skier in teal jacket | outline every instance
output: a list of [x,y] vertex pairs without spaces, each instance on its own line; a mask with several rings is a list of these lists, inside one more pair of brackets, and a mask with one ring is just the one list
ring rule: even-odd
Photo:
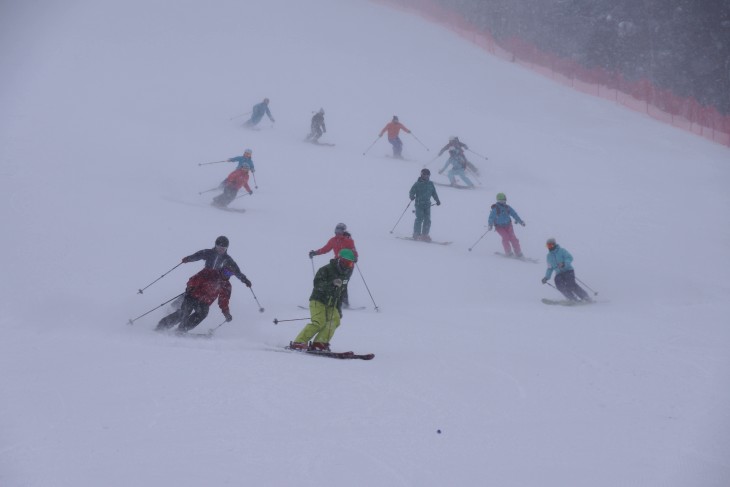
[[227,160],[227,162],[237,162],[237,169],[242,169],[245,164],[247,164],[248,168],[251,172],[255,172],[255,168],[254,163],[252,159],[252,150],[247,148],[244,152],[242,156],[233,157]]
[[441,174],[451,165],[452,169],[447,173],[451,186],[456,186],[456,176],[460,177],[464,182],[468,188],[472,188],[475,186],[467,176],[465,172],[467,168],[467,161],[462,151],[454,147],[448,150],[450,156],[441,170],[439,170],[439,174]]
[[430,211],[431,213],[431,198],[433,198],[438,206],[441,204],[434,185],[430,180],[430,169],[422,169],[421,174],[410,190],[409,195],[411,201],[415,201],[415,206],[416,218],[414,224],[413,239],[431,242],[429,234],[431,225]]
[[265,98],[262,102],[257,104],[253,106],[251,118],[243,124],[248,127],[252,127],[256,125],[260,122],[264,115],[268,115],[269,119],[273,122],[275,121],[269,109],[269,99]]
[[542,280],[543,284],[547,283],[554,270],[556,274],[555,279],[555,287],[570,301],[579,301],[590,302],[591,300],[587,293],[575,282],[575,273],[572,265],[573,257],[567,250],[559,246],[554,238],[549,238],[545,244],[548,249],[547,262],[548,266],[545,275]]

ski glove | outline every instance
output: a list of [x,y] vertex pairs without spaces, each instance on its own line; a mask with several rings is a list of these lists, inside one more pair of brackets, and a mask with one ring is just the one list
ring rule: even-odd
[[334,279],[332,283],[333,283],[334,286],[338,287],[338,288],[342,286],[343,283],[342,279],[337,278],[339,279]]
[[226,320],[226,322],[228,322],[232,321],[233,318],[229,311],[224,311],[223,313]]
[[436,204],[438,206],[440,206],[441,202],[439,201],[437,201]]
[[248,191],[248,195],[252,195],[253,193],[253,191]]
[[186,257],[182,259],[181,263],[188,263],[191,261]]
[[544,277],[543,277],[541,281],[543,283],[541,284],[546,284],[548,282],[548,278]]
[[246,286],[250,288],[252,285],[251,281],[245,276],[241,279]]
[[410,199],[412,202],[415,198],[415,196],[411,196]]
[[311,250],[308,255],[311,260],[314,256],[319,255],[315,252],[317,251]]
[[489,226],[488,224],[488,231],[492,231],[494,227],[492,227],[494,226],[490,224]]
[[524,225],[526,225],[524,221],[520,221],[519,224],[524,227],[526,226]]

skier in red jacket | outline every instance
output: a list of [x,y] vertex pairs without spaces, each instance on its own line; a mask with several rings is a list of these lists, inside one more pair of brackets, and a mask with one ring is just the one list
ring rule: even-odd
[[[330,239],[323,247],[317,250],[310,250],[309,255],[310,259],[317,255],[325,254],[333,250],[335,259],[339,256],[342,249],[350,249],[354,255],[354,262],[356,263],[358,259],[358,253],[351,235],[347,230],[345,223],[338,223],[335,228],[335,236]],[[345,308],[349,308],[349,300],[346,288],[342,294],[342,304]],[[350,275],[352,274],[353,268],[350,268]]]
[[238,192],[243,186],[249,195],[253,193],[248,183],[249,177],[250,165],[244,162],[241,166],[229,174],[227,178],[220,184],[223,189],[223,193],[214,198],[212,204],[215,206],[225,208],[235,199]]
[[178,333],[184,333],[194,328],[204,320],[208,313],[210,305],[217,299],[220,308],[228,323],[232,320],[229,308],[229,303],[231,295],[231,286],[229,279],[234,273],[230,268],[214,269],[204,268],[188,280],[182,304],[178,310],[163,318],[156,327],[156,331],[164,331],[178,324]]

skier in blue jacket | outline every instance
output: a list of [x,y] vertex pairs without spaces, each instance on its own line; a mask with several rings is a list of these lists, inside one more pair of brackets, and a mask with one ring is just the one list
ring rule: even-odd
[[463,180],[468,188],[472,188],[475,186],[466,175],[467,161],[462,151],[454,146],[449,149],[449,158],[441,170],[439,170],[439,174],[441,174],[451,165],[452,167],[447,174],[450,182],[451,186],[456,186],[456,182],[455,177],[458,176]]
[[255,172],[254,163],[252,160],[252,149],[245,149],[243,156],[239,156],[228,159],[227,162],[237,162],[238,164],[236,169],[243,169],[244,165],[248,165],[248,169],[252,172]]
[[512,223],[513,218],[518,225],[525,226],[525,223],[511,206],[507,204],[506,196],[503,192],[496,195],[497,202],[491,206],[491,210],[488,219],[488,230],[495,228],[497,232],[501,237],[505,255],[509,257],[515,256],[519,258],[523,257],[519,241],[515,235]]
[[556,274],[554,282],[557,289],[570,301],[578,301],[591,302],[591,299],[585,291],[575,282],[575,273],[572,264],[573,257],[567,250],[559,246],[554,238],[549,238],[545,244],[548,249],[547,262],[547,270],[545,275],[542,280],[543,284],[547,283],[554,270]]
[[245,121],[244,126],[251,127],[255,126],[260,122],[264,115],[267,115],[272,122],[276,122],[275,121],[268,107],[269,103],[269,99],[265,98],[262,102],[257,104],[253,106],[251,118],[246,122]]

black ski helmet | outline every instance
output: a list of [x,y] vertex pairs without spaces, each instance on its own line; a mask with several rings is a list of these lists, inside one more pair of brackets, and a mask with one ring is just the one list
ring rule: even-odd
[[430,170],[426,168],[423,168],[421,172],[421,176],[430,176],[431,174]]
[[394,114],[392,121],[394,122],[398,122],[399,120],[398,116],[395,116]]
[[219,236],[215,241],[215,245],[227,248],[229,245],[229,241],[227,237],[225,236]]

